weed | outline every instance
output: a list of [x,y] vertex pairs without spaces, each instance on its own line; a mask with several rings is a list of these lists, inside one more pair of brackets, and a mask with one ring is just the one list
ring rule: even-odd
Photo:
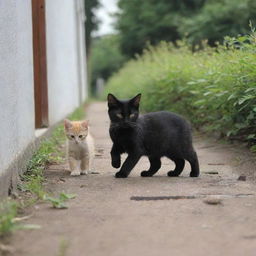
[[69,244],[70,243],[66,240],[62,239],[60,243],[59,248],[58,256],[64,256],[66,255]]
[[17,215],[17,204],[15,201],[11,200],[7,200],[0,203],[0,237],[2,237],[4,235],[11,233],[15,228],[15,224],[13,221],[13,220]]
[[45,195],[44,198],[44,200],[48,201],[52,203],[52,207],[54,208],[61,209],[68,208],[68,207],[65,203],[67,200],[75,198],[77,196],[74,194],[68,194],[63,192],[61,193],[60,194],[58,198],[56,198],[49,196]]
[[13,231],[15,230],[22,229],[36,229],[40,228],[40,226],[32,224],[19,224],[20,221],[24,219],[24,217],[18,218],[17,219],[19,205],[16,201],[9,199],[8,200],[2,201],[0,204],[0,238],[9,234]]
[[[27,191],[34,195],[39,199],[43,199],[46,194],[43,188],[42,184],[44,180],[43,174],[43,170],[50,164],[55,163],[61,163],[64,159],[64,153],[60,146],[65,142],[65,136],[63,128],[63,125],[60,124],[54,129],[50,138],[47,138],[42,141],[39,148],[32,157],[27,166],[27,171],[22,175],[22,179],[26,182],[20,187],[23,191]],[[80,119],[84,117],[84,108],[85,107],[81,106],[74,111],[68,118],[72,120]]]

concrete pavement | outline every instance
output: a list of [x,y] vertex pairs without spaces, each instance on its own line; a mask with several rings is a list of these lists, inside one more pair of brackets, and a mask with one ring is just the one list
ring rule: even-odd
[[[113,174],[117,171],[111,167],[110,154],[111,142],[108,133],[109,123],[107,113],[106,103],[94,103],[89,106],[87,116],[91,124],[91,131],[95,138],[97,150],[95,164],[95,170],[100,174],[90,174],[86,176],[70,177],[66,165],[52,166],[46,171],[47,183],[46,188],[55,193],[62,191],[78,194],[76,198],[68,202],[69,208],[65,210],[59,210],[51,209],[48,204],[38,204],[33,211],[33,216],[26,222],[42,225],[41,230],[19,231],[13,236],[12,243],[16,250],[15,255],[30,256],[51,256],[55,255],[76,256],[88,255],[93,256],[124,256],[128,255],[153,256],[169,255],[182,256],[201,256],[237,255],[256,256],[256,198],[255,183],[248,181],[237,181],[239,175],[249,173],[248,165],[243,163],[244,156],[231,145],[212,142],[200,137],[195,137],[195,147],[198,153],[202,175],[198,178],[189,178],[189,172],[190,168],[188,162],[181,176],[173,178],[165,176],[174,166],[169,159],[163,159],[162,169],[152,178],[140,178],[140,172],[147,169],[149,165],[146,158],[141,159],[135,168],[127,179],[115,179]],[[179,196],[185,199],[179,199],[140,201],[130,200],[135,196],[151,197],[164,196]],[[203,202],[211,196],[221,200],[220,204],[213,205]]]

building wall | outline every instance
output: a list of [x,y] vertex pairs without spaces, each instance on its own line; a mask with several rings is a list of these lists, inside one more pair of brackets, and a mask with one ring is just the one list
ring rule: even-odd
[[46,28],[47,50],[47,61],[48,83],[49,120],[51,125],[64,118],[69,113],[79,106],[82,100],[84,100],[85,93],[84,92],[81,98],[81,91],[85,90],[86,85],[84,80],[81,79],[81,69],[85,69],[84,64],[79,61],[80,55],[78,46],[79,44],[79,30],[77,26],[76,6],[78,1],[62,0],[46,0]]
[[[35,149],[35,127],[34,94],[33,59],[32,12],[31,0],[0,0],[0,197],[7,194],[9,188],[17,183],[18,175],[26,164],[31,155]],[[47,57],[48,87],[49,119],[51,126],[65,117],[79,106],[81,102],[85,100],[86,92],[86,79],[81,76],[85,76],[85,44],[80,40],[85,40],[80,36],[83,32],[83,28],[78,28],[78,24],[83,21],[78,17],[77,4],[84,0],[45,0],[46,4],[46,23]],[[81,15],[84,15],[83,9],[80,9]]]
[[0,5],[0,92],[0,177],[10,164],[34,139],[34,105],[33,62],[32,39],[31,0],[24,0],[20,1],[14,0],[1,0]]

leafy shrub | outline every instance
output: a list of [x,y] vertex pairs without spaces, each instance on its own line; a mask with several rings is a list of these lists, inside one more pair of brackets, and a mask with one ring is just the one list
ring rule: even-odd
[[173,47],[170,43],[163,42],[157,47],[149,47],[142,56],[130,61],[115,75],[111,78],[107,84],[104,97],[109,92],[116,94],[119,97],[130,97],[139,92],[143,94],[142,101],[142,110],[147,111],[170,110],[181,114],[187,117],[196,127],[200,127],[210,131],[217,131],[222,135],[231,138],[236,138],[248,141],[252,143],[256,142],[256,32],[253,30],[251,35],[237,38],[225,38],[225,44],[216,48],[211,48],[204,45],[204,50],[192,53],[186,43],[182,42],[179,43],[179,48]]

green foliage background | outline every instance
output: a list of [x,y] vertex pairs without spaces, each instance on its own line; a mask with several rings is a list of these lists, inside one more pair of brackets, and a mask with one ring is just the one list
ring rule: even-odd
[[121,53],[119,45],[119,35],[108,35],[93,39],[92,45],[90,61],[89,61],[91,69],[91,83],[94,88],[97,78],[102,78],[106,80],[115,72],[120,69],[123,64],[127,59]]
[[142,93],[142,110],[147,111],[168,110],[176,112],[185,116],[197,127],[210,131],[216,131],[225,136],[232,138],[238,138],[247,141],[251,144],[255,143],[256,139],[256,36],[254,30],[251,35],[237,38],[226,38],[225,46],[219,46],[217,49],[204,45],[204,50],[193,53],[188,45],[183,41],[178,43],[179,48],[175,47],[169,43],[163,42],[157,47],[151,47],[147,50],[145,50],[143,55],[134,60],[129,61],[116,75],[111,78],[107,84],[105,95],[109,92],[114,93],[117,97],[126,98],[133,96],[140,92]]
[[248,20],[255,21],[256,15],[256,0],[163,0],[118,0],[120,11],[117,15],[117,22],[116,26],[120,35],[120,42],[122,53],[132,58],[136,54],[141,54],[148,43],[152,45],[157,45],[161,40],[174,42],[182,38],[187,37],[192,44],[200,44],[201,40],[208,39],[209,45],[214,46],[216,41],[223,41],[224,36],[236,36],[239,34],[244,34],[249,33]]
[[[255,24],[256,14],[256,0],[160,0],[118,0],[119,11],[116,15],[116,23],[117,35],[108,35],[93,39],[89,56],[89,75],[93,89],[94,89],[97,78],[102,78],[106,80],[123,65],[126,60],[142,54],[144,49],[151,45],[156,46],[162,41],[172,42],[177,48],[177,41],[185,38],[190,44],[190,50],[195,51],[203,48],[202,40],[207,40],[207,44],[215,47],[218,42],[222,44],[225,36],[235,36],[248,34],[250,29],[248,25],[250,20]],[[87,11],[92,24],[88,24],[87,31],[90,31],[98,26],[94,16],[93,11],[99,5],[97,0],[88,0]]]
[[256,1],[252,0],[207,0],[203,6],[200,11],[191,17],[184,17],[179,27],[180,34],[187,37],[191,43],[195,44],[199,44],[201,40],[208,40],[209,45],[214,46],[216,45],[216,40],[222,43],[225,36],[236,36],[239,34],[243,35],[248,34],[250,29],[248,25],[249,21],[255,22],[256,16]]
[[179,28],[183,21],[182,19],[186,17],[190,17],[198,12],[205,2],[204,0],[153,0],[119,0],[118,3],[120,11],[117,15],[117,22],[116,27],[120,34],[120,42],[122,53],[132,58],[136,54],[141,54],[148,42],[152,45],[158,44],[162,40],[175,42],[182,37],[181,33],[179,32]]

